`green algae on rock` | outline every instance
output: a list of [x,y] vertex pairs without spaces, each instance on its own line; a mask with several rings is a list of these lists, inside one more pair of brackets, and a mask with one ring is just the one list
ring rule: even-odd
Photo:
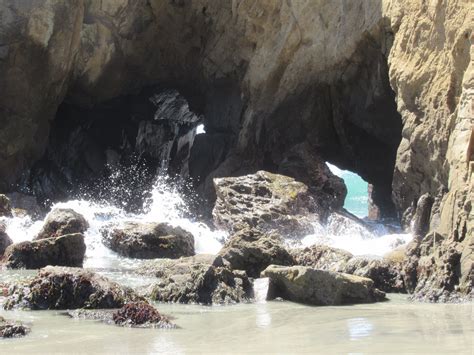
[[84,308],[88,309],[107,308],[117,308],[121,307],[128,302],[140,299],[132,289],[120,286],[104,277],[87,270],[77,268],[59,267],[48,266],[40,270],[36,276],[31,280],[10,287],[9,294],[4,304],[4,309],[22,308],[26,308],[34,310],[57,309],[71,309]]

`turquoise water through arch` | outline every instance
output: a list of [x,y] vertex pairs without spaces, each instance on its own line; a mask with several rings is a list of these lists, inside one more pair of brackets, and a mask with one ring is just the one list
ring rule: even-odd
[[347,170],[343,170],[329,163],[326,163],[332,172],[343,179],[347,188],[347,194],[344,205],[344,208],[358,217],[361,218],[367,217],[368,213],[368,183],[364,180],[358,175],[352,172]]

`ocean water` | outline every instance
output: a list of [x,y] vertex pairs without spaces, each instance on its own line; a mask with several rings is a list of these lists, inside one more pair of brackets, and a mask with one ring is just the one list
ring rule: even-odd
[[358,175],[352,172],[345,170],[340,169],[337,167],[329,163],[327,163],[328,166],[333,173],[343,179],[346,185],[347,189],[347,194],[344,205],[344,208],[358,217],[361,218],[367,217],[368,213],[368,183],[364,180]]

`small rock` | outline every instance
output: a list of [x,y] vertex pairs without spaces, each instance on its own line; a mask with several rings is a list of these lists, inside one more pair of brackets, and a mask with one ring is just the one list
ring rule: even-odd
[[314,305],[336,305],[377,302],[385,299],[385,293],[376,289],[373,285],[373,281],[367,278],[346,274],[328,271],[318,270],[313,268],[300,266],[287,267],[283,266],[272,265],[262,272],[262,277],[269,277],[270,281],[267,299],[272,299],[278,296],[291,301]]
[[124,256],[135,258],[147,259],[158,258],[178,258],[184,256],[191,256],[195,254],[194,249],[194,238],[192,234],[179,227],[174,227],[166,223],[147,223],[127,222],[121,227],[117,227],[109,229],[101,229],[104,244],[114,251]]
[[138,302],[129,302],[119,309],[100,309],[96,310],[84,309],[80,309],[67,311],[67,313],[71,318],[78,319],[97,320],[112,325],[117,325],[127,327],[142,328],[174,329],[178,327],[165,316],[159,313],[157,309],[142,300]]
[[11,286],[9,294],[4,304],[4,309],[20,308],[24,308],[36,310],[55,309],[75,309],[79,308],[94,309],[103,308],[107,309],[114,308],[119,308],[128,302],[139,300],[139,297],[131,289],[123,287],[114,282],[110,281],[106,278],[90,271],[77,268],[59,267],[48,266],[40,270],[37,276],[31,280]]
[[13,322],[5,320],[4,318],[0,316],[0,338],[4,338],[21,337],[27,335],[30,331],[31,329],[19,322]]
[[71,209],[55,209],[48,214],[42,229],[35,238],[36,240],[40,239],[57,237],[68,234],[83,233],[89,228],[89,225],[85,218],[80,214]]
[[138,302],[131,302],[126,304],[120,309],[113,313],[113,319],[114,323],[121,326],[138,327],[170,328],[176,327],[164,316],[160,314],[156,308],[143,301]]
[[33,269],[38,269],[50,265],[61,266],[82,267],[86,249],[83,235],[77,233],[65,235],[55,238],[49,238],[12,244],[5,250],[4,257],[4,263],[9,268],[16,269],[20,268]]

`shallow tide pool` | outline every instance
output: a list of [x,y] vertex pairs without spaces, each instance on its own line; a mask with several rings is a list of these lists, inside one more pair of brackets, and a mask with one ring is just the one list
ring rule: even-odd
[[473,304],[429,304],[408,302],[404,295],[389,295],[389,302],[366,305],[327,307],[311,307],[293,303],[275,301],[264,303],[207,307],[201,306],[158,304],[160,311],[172,317],[180,329],[168,330],[123,328],[86,320],[73,320],[58,311],[0,311],[0,315],[29,323],[33,330],[27,337],[0,341],[0,354],[29,353],[167,353],[177,354],[198,353],[229,353],[233,354],[252,353],[260,354],[315,353],[341,353],[346,354],[369,353],[421,353],[428,354],[441,353],[472,354],[473,349],[474,327]]

